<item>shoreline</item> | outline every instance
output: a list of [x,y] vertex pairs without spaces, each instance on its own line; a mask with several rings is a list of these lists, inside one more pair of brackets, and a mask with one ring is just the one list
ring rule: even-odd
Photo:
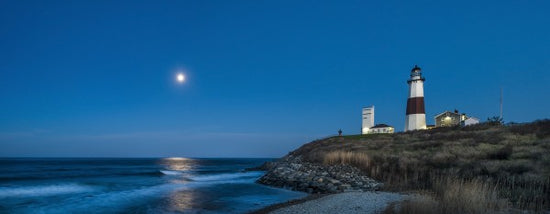
[[249,212],[248,214],[267,214],[276,210],[284,208],[314,200],[319,199],[326,196],[333,195],[331,194],[311,194],[302,198],[296,199],[291,200],[284,202],[273,204],[263,208]]
[[[265,171],[264,175],[255,182],[257,183],[277,188],[281,188],[308,193],[305,197],[280,203],[273,204],[263,208],[249,212],[255,214],[274,213],[338,213],[340,209],[347,210],[347,213],[365,213],[359,210],[366,211],[376,209],[384,209],[388,204],[386,201],[387,197],[381,197],[381,199],[376,199],[378,195],[387,196],[393,196],[401,198],[402,194],[398,193],[382,192],[378,191],[383,185],[382,183],[374,180],[367,176],[358,169],[349,165],[336,165],[332,166],[302,161],[302,157],[293,156],[292,153],[282,158],[270,162],[266,162],[260,166],[247,169],[252,170]],[[329,212],[325,211],[333,209],[336,207],[340,208]],[[348,207],[348,205],[354,205],[354,207]]]
[[300,199],[291,200],[286,202],[271,205],[255,211],[249,212],[249,214],[266,214],[270,213],[275,214],[304,213],[320,214],[327,213],[377,213],[383,211],[392,203],[402,201],[406,199],[408,195],[400,193],[373,191],[368,191],[364,192],[358,191],[351,191],[349,192],[322,194],[312,194]]
[[374,213],[383,211],[392,203],[402,201],[407,197],[405,193],[378,191],[383,188],[383,183],[377,181],[367,176],[357,168],[346,164],[330,165],[326,165],[302,160],[301,156],[296,156],[291,153],[279,159],[265,163],[260,166],[247,169],[252,170],[265,171],[264,175],[255,182],[257,183],[277,188],[281,188],[310,193],[305,197],[274,204],[265,207],[260,209],[247,212],[251,214],[263,214],[270,213],[274,214],[305,213],[319,214],[326,213]]

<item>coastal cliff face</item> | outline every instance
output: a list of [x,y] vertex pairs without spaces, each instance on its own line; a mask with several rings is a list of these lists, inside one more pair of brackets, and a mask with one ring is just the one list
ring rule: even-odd
[[353,190],[361,190],[365,191],[372,190],[376,190],[380,188],[382,184],[368,177],[357,168],[349,165],[326,165],[302,161],[301,157],[290,154],[275,162],[271,162],[268,172],[256,182],[267,185],[286,188],[311,193],[335,193]]

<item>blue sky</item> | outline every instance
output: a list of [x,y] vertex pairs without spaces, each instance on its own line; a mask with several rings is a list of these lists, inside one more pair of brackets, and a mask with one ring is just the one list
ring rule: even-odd
[[[406,79],[415,63],[422,67],[425,78],[425,100],[428,123],[433,124],[433,116],[443,111],[456,109],[482,119],[498,115],[500,87],[504,92],[504,121],[524,122],[550,117],[550,38],[550,1],[226,1],[1,1],[0,6],[0,134],[0,156],[47,157],[278,157],[309,141],[333,134],[340,128],[347,134],[359,134],[361,123],[361,106],[376,105],[375,122],[390,124],[403,131],[407,93]],[[187,82],[179,86],[174,80],[177,70],[185,70]]]

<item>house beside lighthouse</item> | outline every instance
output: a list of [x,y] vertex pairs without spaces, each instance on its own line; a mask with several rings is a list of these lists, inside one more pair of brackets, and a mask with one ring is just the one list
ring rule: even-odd
[[423,84],[425,80],[422,76],[421,68],[415,65],[410,74],[410,78],[407,82],[409,86],[409,92],[407,101],[406,116],[405,127],[405,131],[409,131],[423,129],[427,129],[426,122],[425,110],[424,101],[424,95]]

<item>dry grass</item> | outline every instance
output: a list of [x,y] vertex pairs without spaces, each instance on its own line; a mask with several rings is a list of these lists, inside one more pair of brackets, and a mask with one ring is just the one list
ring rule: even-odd
[[[390,191],[429,191],[442,213],[453,210],[461,210],[465,213],[473,212],[459,204],[466,204],[476,207],[474,211],[485,210],[499,210],[502,206],[502,200],[506,200],[512,208],[538,210],[550,210],[550,156],[545,154],[550,154],[550,120],[543,120],[528,124],[517,124],[506,126],[494,124],[484,124],[466,127],[452,127],[387,135],[376,135],[335,137],[308,143],[291,154],[301,156],[308,161],[327,164],[348,164],[359,168],[368,175],[385,183],[384,188]],[[426,202],[411,202],[404,207]]]
[[508,213],[509,209],[508,200],[498,197],[498,190],[496,186],[480,180],[466,180],[455,178],[446,178],[438,181],[434,192],[427,194],[416,195],[410,199],[394,205],[388,206],[384,213],[389,214],[426,214],[437,214],[441,213],[452,214],[460,214],[467,213],[474,214],[497,213]]
[[330,152],[326,154],[325,155],[323,161],[324,164],[333,165],[344,164],[351,165],[355,166],[359,168],[366,169],[368,168],[370,164],[370,160],[367,154],[349,151],[345,152],[346,151],[333,151],[335,152]]
[[383,212],[383,214],[436,214],[443,213],[439,209],[440,203],[436,201],[433,197],[426,195],[418,196],[414,198],[403,201],[399,203],[393,203],[388,206]]
[[499,198],[497,186],[481,180],[476,179],[471,181],[456,179],[449,179],[435,185],[436,197],[441,199],[439,208],[442,212],[440,213],[488,213],[505,209],[508,205],[507,200]]

